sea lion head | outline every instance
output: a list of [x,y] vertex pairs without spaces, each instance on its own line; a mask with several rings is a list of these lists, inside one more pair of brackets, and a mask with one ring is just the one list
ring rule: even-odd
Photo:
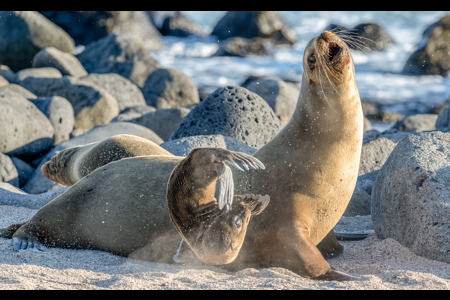
[[344,84],[352,75],[354,78],[354,70],[352,57],[346,42],[337,34],[330,31],[324,31],[317,36],[310,40],[305,49],[303,59],[303,65],[304,73],[309,84],[323,89],[332,86],[336,87]]
[[57,183],[67,186],[71,185],[70,180],[70,175],[67,169],[67,161],[69,161],[69,157],[73,155],[77,151],[80,146],[69,148],[64,151],[59,152],[48,161],[42,165],[41,170],[42,174],[50,180]]

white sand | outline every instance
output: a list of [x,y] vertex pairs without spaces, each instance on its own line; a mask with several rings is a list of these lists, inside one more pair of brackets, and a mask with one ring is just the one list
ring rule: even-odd
[[[337,228],[341,231],[364,231],[372,233],[366,240],[341,242],[344,246],[344,253],[336,258],[329,260],[330,264],[339,270],[363,278],[359,281],[339,282],[329,282],[315,281],[303,278],[283,268],[245,269],[235,273],[227,271],[217,267],[205,266],[192,267],[148,262],[130,259],[99,251],[83,250],[68,250],[52,248],[47,252],[42,252],[36,249],[16,251],[12,249],[11,240],[0,238],[0,289],[32,289],[185,289],[358,289],[450,289],[450,264],[427,259],[416,255],[392,239],[378,240],[371,229],[370,217],[356,217],[354,218],[343,218]],[[25,221],[37,211],[29,209],[9,206],[0,206],[0,229],[15,223]]]

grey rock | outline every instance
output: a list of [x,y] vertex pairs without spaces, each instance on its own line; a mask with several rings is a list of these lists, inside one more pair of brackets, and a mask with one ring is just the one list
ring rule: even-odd
[[394,124],[393,128],[397,129],[399,131],[405,131],[418,132],[436,130],[436,123],[438,116],[437,114],[416,114],[407,117],[404,119]]
[[45,78],[61,78],[62,76],[61,72],[57,69],[52,67],[40,67],[36,68],[31,68],[23,69],[17,72],[16,75],[15,79],[15,83],[19,83],[26,78],[30,77]]
[[191,78],[179,71],[172,69],[159,68],[151,73],[148,77],[142,89],[146,103],[158,109],[162,108],[183,107],[194,105],[200,102],[200,99],[197,87]]
[[148,77],[152,72],[161,66],[151,55],[147,48],[143,44],[141,38],[127,34],[110,34],[110,35],[91,43],[86,46],[85,50],[76,56],[84,67],[88,73],[117,73],[130,80],[142,88]]
[[4,77],[0,75],[0,87],[5,86],[9,84],[9,81],[4,78]]
[[397,144],[384,137],[381,137],[362,145],[359,173],[358,175],[362,175],[380,169],[383,165]]
[[395,44],[395,42],[391,36],[383,27],[376,23],[364,23],[356,26],[352,32],[353,35],[358,39],[359,43],[349,43],[349,47],[356,50],[369,51],[379,51],[384,49],[390,45]]
[[437,130],[444,131],[449,131],[450,129],[450,111],[449,106],[447,106],[440,111],[436,120],[435,126]]
[[251,155],[257,151],[257,149],[249,146],[231,137],[218,134],[213,135],[199,135],[195,136],[185,137],[178,139],[171,140],[163,143],[160,146],[171,153],[177,156],[187,156],[191,150],[197,147],[215,147],[224,148],[229,150],[243,152]]
[[43,16],[39,13],[34,11],[2,11],[0,14],[0,63],[8,66],[15,72],[32,66],[32,61],[35,54],[40,50],[47,47],[54,47],[65,52],[72,53],[74,46],[74,42],[70,36],[62,29]]
[[408,74],[417,75],[438,75],[445,76],[449,75],[450,71],[450,15],[445,15],[439,20],[428,27],[423,33],[422,39],[417,46],[417,48],[410,56],[404,65],[403,72]]
[[438,131],[431,131],[407,136],[399,143],[378,174],[372,193],[372,204],[371,209],[375,233],[380,239],[391,238],[396,240],[416,254],[425,257],[450,263],[450,189],[448,183],[450,179],[450,133],[445,133]]
[[0,75],[4,77],[7,81],[11,83],[15,82],[15,78],[16,76],[15,72],[12,71],[8,66],[0,64]]
[[19,186],[22,189],[29,180],[33,174],[35,170],[35,168],[31,166],[31,165],[16,157],[11,157],[11,159],[18,172]]
[[92,73],[77,80],[76,83],[89,84],[93,84],[98,86],[104,89],[116,99],[119,107],[119,111],[123,111],[125,109],[129,107],[138,106],[145,106],[146,104],[143,94],[137,85],[132,82],[124,77],[118,74],[114,73],[96,74]]
[[69,139],[75,123],[74,112],[73,108],[70,102],[66,99],[62,97],[58,96],[54,96],[50,97],[40,97],[36,99],[29,99],[38,109],[46,115],[53,127],[55,131],[55,138],[53,146],[60,144],[60,143]]
[[26,159],[30,159],[48,151],[54,143],[54,129],[47,117],[32,103],[19,93],[17,93],[5,86],[0,88],[0,128],[3,128],[0,132],[0,152],[5,153],[11,156],[18,156]]
[[37,52],[33,59],[33,63],[32,64],[33,68],[46,67],[52,67],[57,69],[64,75],[68,75],[76,77],[86,76],[87,72],[76,57],[70,53],[63,52],[53,47],[47,47]]
[[2,153],[0,153],[0,182],[5,182],[10,184],[16,187],[19,187],[19,176],[17,170],[10,157]]
[[63,188],[63,185],[58,184],[51,181],[44,176],[41,171],[41,168],[44,163],[48,161],[60,151],[70,147],[81,145],[85,145],[90,143],[97,142],[115,135],[122,134],[127,134],[134,135],[151,140],[157,144],[161,144],[163,142],[161,138],[155,134],[152,130],[140,125],[126,122],[114,122],[112,123],[100,125],[81,135],[64,142],[51,149],[40,161],[36,168],[36,170],[29,181],[23,188],[25,192],[33,194],[38,194],[54,190]]
[[189,19],[182,13],[178,11],[174,11],[171,15],[166,16],[162,22],[162,26],[159,30],[162,35],[168,35],[180,37],[186,37],[190,35],[205,36],[205,34],[201,26]]
[[100,39],[110,34],[126,33],[138,37],[143,41],[146,48],[150,51],[157,51],[162,49],[163,45],[161,35],[152,24],[146,12],[140,11],[39,11],[45,16],[62,28],[74,39],[77,45],[87,45]]
[[23,87],[19,85],[14,83],[10,83],[9,85],[5,86],[4,85],[4,90],[9,90],[12,92],[17,93],[29,100],[32,99],[36,99],[37,97],[37,96],[28,90]]
[[190,108],[179,107],[181,108],[156,109],[151,106],[146,106],[142,107],[133,107],[124,111],[112,121],[126,121],[142,125],[152,130],[165,141],[169,140],[170,136],[176,129],[183,118],[190,112]]
[[288,82],[278,78],[260,78],[262,79],[248,80],[242,86],[262,97],[270,106],[281,121],[284,126],[290,119],[295,109],[300,91],[300,86],[294,83]]
[[351,217],[359,215],[370,215],[371,211],[370,212],[371,206],[371,197],[364,189],[357,187],[356,187],[353,194],[351,199],[346,209],[343,214],[343,216],[347,217]]
[[75,80],[65,76],[61,78],[35,78],[29,77],[20,82],[20,85],[40,97],[60,96],[68,100],[72,105],[75,117],[74,131],[71,133],[76,136],[81,134],[98,125],[110,122],[114,117],[118,115],[119,111],[117,100],[106,91],[98,86],[88,85],[81,83],[76,83]]
[[175,132],[171,135],[170,140],[176,139],[189,136],[220,134],[232,137],[254,148],[260,148],[273,138],[281,129],[283,126],[266,101],[256,94],[242,87],[230,86],[218,89],[192,109],[188,115],[181,121]]
[[274,43],[291,45],[295,44],[298,40],[294,31],[288,25],[279,13],[274,11],[228,11],[216,24],[211,34],[216,36],[220,39],[225,39],[237,36],[247,38],[261,37],[273,39]]
[[231,56],[246,57],[252,55],[264,56],[270,54],[272,50],[273,46],[271,40],[264,38],[260,38],[256,37],[251,39],[240,37],[231,37],[221,42],[218,49],[214,55],[215,56]]

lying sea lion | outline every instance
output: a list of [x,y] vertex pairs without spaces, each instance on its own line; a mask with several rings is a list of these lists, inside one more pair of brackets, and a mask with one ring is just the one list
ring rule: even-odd
[[[240,169],[264,169],[264,165],[257,159],[244,153],[235,152],[220,148],[205,148],[194,148],[175,168],[172,172],[167,187],[167,202],[170,216],[179,233],[202,262],[212,265],[227,264],[233,261],[238,254],[244,240],[248,223],[251,216],[257,215],[269,204],[269,196],[253,195],[234,196],[234,187],[231,169],[225,163],[232,165]],[[218,182],[218,198],[216,201],[216,182]],[[237,203],[232,207],[233,198]]]
[[[236,259],[225,267],[234,270],[250,267],[284,267],[304,277],[323,280],[348,280],[354,278],[333,269],[323,257],[316,245],[321,244],[336,248],[337,242],[332,229],[344,212],[353,192],[357,179],[363,132],[363,116],[351,54],[345,42],[335,33],[324,31],[309,42],[304,50],[302,83],[296,108],[290,121],[273,139],[253,155],[265,165],[265,170],[236,172],[233,177],[235,194],[269,194],[271,199],[264,211],[248,225],[245,240]],[[180,242],[179,235],[169,216],[166,201],[166,188],[171,172],[183,157],[153,155],[119,160],[100,167],[82,179],[47,205],[72,205],[76,201],[89,202],[89,208],[79,213],[92,220],[90,228],[83,233],[83,238],[96,241],[91,243],[80,242],[78,234],[67,237],[67,243],[80,248],[94,245],[98,249],[151,261],[172,262]],[[13,234],[20,240],[39,235],[45,238],[50,234],[40,229],[31,230],[27,224],[34,225],[40,218],[34,217]],[[139,205],[145,218],[139,221],[128,208]],[[106,223],[113,223],[114,229],[102,229],[101,219]],[[58,223],[56,217],[49,228],[57,227]],[[127,235],[119,234],[125,227]],[[115,214],[110,214],[112,205]]]

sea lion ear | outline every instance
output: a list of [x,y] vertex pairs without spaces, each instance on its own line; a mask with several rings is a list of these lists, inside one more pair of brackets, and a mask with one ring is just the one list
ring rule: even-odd
[[219,179],[219,192],[218,201],[219,209],[222,209],[225,205],[226,207],[226,212],[230,211],[233,199],[234,193],[234,185],[232,173],[231,169],[227,165],[223,165],[223,169]]

